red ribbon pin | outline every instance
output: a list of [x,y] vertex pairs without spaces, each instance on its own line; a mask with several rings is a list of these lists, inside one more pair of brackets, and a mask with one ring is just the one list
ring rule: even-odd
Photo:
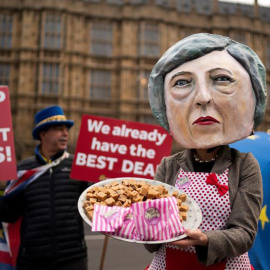
[[229,189],[227,185],[223,185],[218,183],[218,181],[217,177],[215,173],[210,173],[206,180],[206,182],[207,184],[214,185],[216,186],[220,195],[221,196],[225,195],[228,190]]

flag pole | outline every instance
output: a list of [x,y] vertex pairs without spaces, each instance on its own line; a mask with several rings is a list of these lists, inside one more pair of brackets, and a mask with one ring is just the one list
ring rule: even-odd
[[103,270],[103,266],[104,264],[107,247],[108,242],[108,238],[109,238],[106,234],[104,239],[103,246],[101,257],[100,265],[99,270]]

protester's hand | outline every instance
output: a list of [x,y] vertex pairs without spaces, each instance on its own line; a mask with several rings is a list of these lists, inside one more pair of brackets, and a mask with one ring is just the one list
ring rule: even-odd
[[200,229],[196,229],[194,230],[188,229],[190,230],[186,230],[186,233],[187,237],[183,239],[169,243],[175,245],[181,248],[186,248],[192,246],[198,245],[203,246],[207,246],[208,244],[208,239],[207,235],[203,233]]

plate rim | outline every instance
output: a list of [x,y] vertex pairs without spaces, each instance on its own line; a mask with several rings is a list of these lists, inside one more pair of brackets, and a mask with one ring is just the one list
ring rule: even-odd
[[[113,181],[121,181],[126,180],[133,179],[137,181],[144,181],[162,185],[172,190],[176,190],[181,193],[179,194],[185,193],[187,196],[188,200],[190,200],[195,207],[194,211],[197,213],[197,218],[196,222],[192,228],[187,228],[190,229],[196,229],[200,226],[202,219],[202,213],[200,208],[196,201],[182,190],[178,189],[178,188],[168,184],[155,179],[151,179],[136,177],[120,177],[116,178],[112,178],[101,181],[94,184],[86,188],[81,194],[78,200],[77,206],[80,214],[83,219],[88,225],[92,227],[92,223],[88,217],[87,216],[83,207],[83,201],[85,200],[85,196],[88,190],[94,187],[95,186],[104,186],[109,183]],[[124,238],[119,236],[117,236],[104,232],[98,232],[100,233],[118,240],[134,243],[143,244],[162,244],[176,241],[184,238],[188,236],[185,233],[176,237],[164,240],[156,241],[150,240],[152,241],[146,241],[131,239]],[[186,229],[184,225],[184,220],[182,223],[185,229]]]

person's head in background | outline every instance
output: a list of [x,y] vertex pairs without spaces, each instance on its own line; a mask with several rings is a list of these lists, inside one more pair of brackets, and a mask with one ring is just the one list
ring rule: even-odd
[[247,137],[261,122],[264,115],[266,102],[266,76],[265,69],[259,58],[253,50],[246,46],[223,36],[202,33],[192,35],[180,41],[167,50],[154,67],[149,78],[149,100],[154,115],[162,126],[171,133],[175,140],[185,148],[206,149],[221,145],[225,145]]
[[47,159],[49,159],[53,156],[60,152],[62,152],[67,148],[69,128],[73,127],[74,121],[67,119],[61,107],[59,106],[50,106],[36,113],[35,118],[35,126],[32,132],[32,135],[35,140],[40,140],[41,144],[39,149],[42,155]]

